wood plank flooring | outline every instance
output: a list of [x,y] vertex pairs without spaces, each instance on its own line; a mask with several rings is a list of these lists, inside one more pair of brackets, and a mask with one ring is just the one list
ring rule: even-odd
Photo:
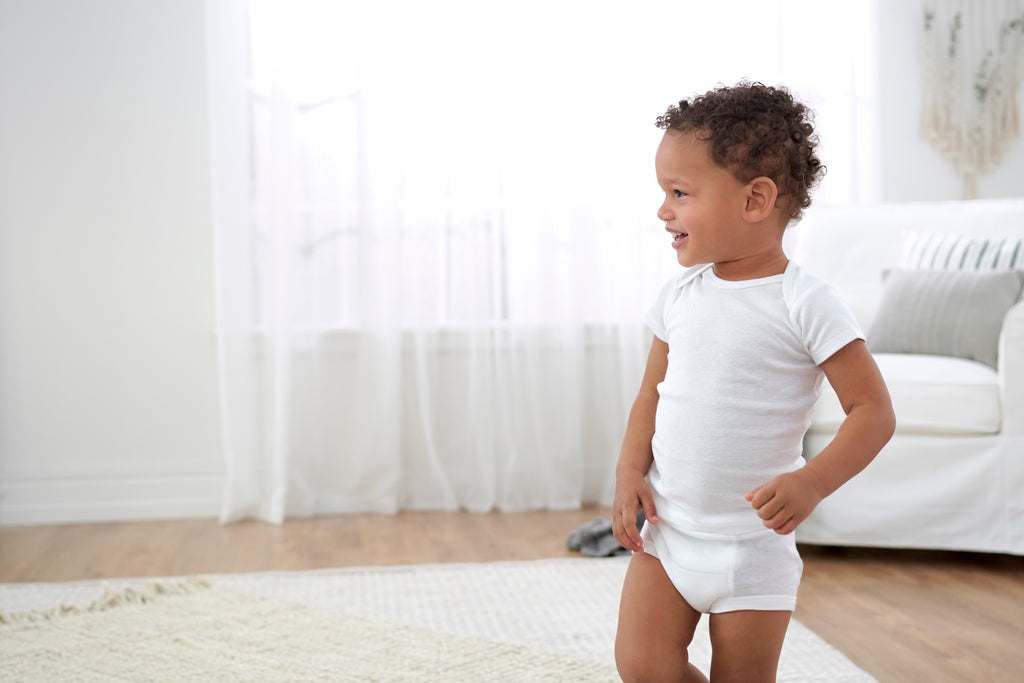
[[[565,536],[590,519],[608,515],[608,509],[592,507],[563,512],[488,513],[403,513],[394,516],[362,515],[290,520],[279,526],[250,521],[223,526],[212,520],[197,520],[0,528],[0,582],[62,581],[130,576],[151,576],[443,562],[475,562],[579,556],[565,548]],[[805,545],[801,550],[806,567],[795,617],[884,683],[963,681],[992,682],[1024,680],[1024,557],[962,553],[825,548]]]

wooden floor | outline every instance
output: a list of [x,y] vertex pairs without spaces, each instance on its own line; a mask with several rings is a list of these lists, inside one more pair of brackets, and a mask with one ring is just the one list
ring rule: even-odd
[[[225,526],[211,520],[22,527],[0,527],[0,582],[55,581],[117,577],[151,576],[419,563],[515,560],[579,556],[565,548],[565,537],[583,523],[608,514],[608,509],[587,508],[577,511],[506,514],[438,513],[403,513],[396,516],[366,515],[293,520],[279,526],[248,521]],[[838,549],[803,546],[805,569],[796,617],[883,683],[961,681],[1024,681],[1024,557],[958,553]]]

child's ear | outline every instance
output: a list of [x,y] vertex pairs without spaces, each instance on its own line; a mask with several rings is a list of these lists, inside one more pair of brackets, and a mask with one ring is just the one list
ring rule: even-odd
[[758,223],[770,216],[775,207],[778,196],[778,189],[774,181],[767,177],[762,176],[754,179],[747,185],[746,200],[744,215],[748,222]]

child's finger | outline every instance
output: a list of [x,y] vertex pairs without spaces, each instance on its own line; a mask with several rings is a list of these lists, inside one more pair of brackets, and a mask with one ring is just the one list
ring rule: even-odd
[[643,540],[641,535],[636,529],[635,522],[632,526],[627,526],[626,531],[628,538],[632,545],[627,546],[630,550],[637,551],[643,551]]
[[620,544],[628,550],[635,551],[643,551],[643,543],[639,533],[635,532],[635,524],[632,529],[628,526],[624,526],[622,533],[616,537]]
[[755,508],[758,515],[767,524],[769,520],[777,517],[782,513],[785,506],[776,495],[760,506]]
[[774,491],[768,487],[767,483],[746,494],[745,498],[749,502],[756,508],[759,508],[774,496]]
[[787,535],[795,531],[798,525],[797,519],[795,516],[791,516],[783,523],[773,528],[774,532],[780,535]]
[[616,538],[622,546],[629,550],[637,551],[642,549],[642,539],[636,528],[637,507],[629,506],[625,506],[622,510],[616,514],[613,520],[613,532]]
[[641,493],[640,498],[641,508],[644,512],[645,518],[653,523],[657,523],[657,513],[653,498],[649,491]]

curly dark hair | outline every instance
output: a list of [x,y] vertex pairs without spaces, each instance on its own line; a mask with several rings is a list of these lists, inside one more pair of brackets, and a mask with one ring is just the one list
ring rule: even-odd
[[799,220],[804,209],[811,204],[810,190],[820,181],[826,170],[814,152],[819,141],[812,125],[813,111],[795,99],[786,88],[769,86],[756,82],[742,81],[734,86],[722,86],[670,107],[655,123],[659,128],[684,132],[696,132],[699,138],[708,142],[711,159],[716,164],[728,170],[741,182],[746,183],[762,175],[775,181],[779,193],[778,203],[791,221]]

